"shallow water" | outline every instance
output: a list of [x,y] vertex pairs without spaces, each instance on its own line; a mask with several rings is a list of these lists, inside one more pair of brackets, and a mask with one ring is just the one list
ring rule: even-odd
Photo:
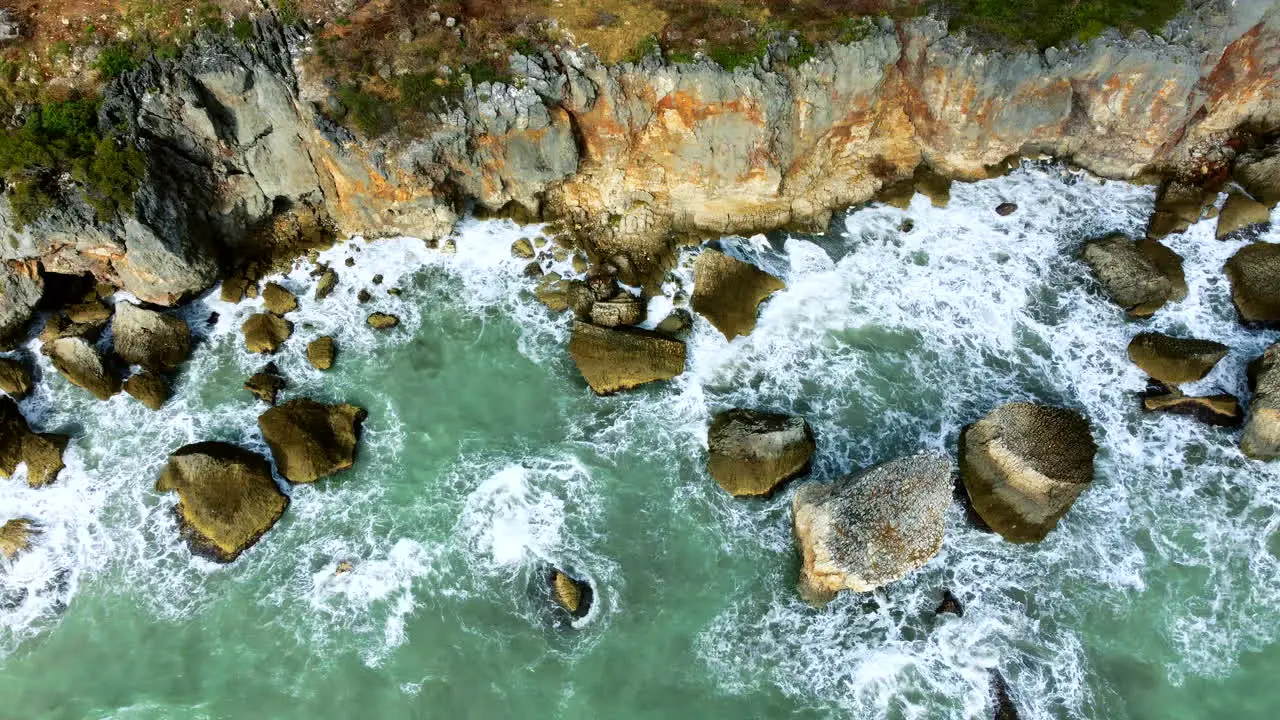
[[[945,210],[917,196],[908,212],[879,206],[853,210],[826,235],[725,238],[724,249],[785,277],[789,288],[766,304],[755,333],[730,343],[697,318],[687,373],[673,382],[603,399],[592,396],[564,353],[568,322],[537,305],[508,246],[539,229],[470,220],[457,231],[458,255],[444,256],[411,239],[345,244],[326,253],[342,279],[331,300],[311,302],[309,266],[281,279],[302,297],[293,338],[276,360],[290,381],[286,395],[358,403],[370,411],[355,469],[291,491],[294,503],[262,542],[228,567],[193,558],[177,538],[167,497],[151,489],[169,451],[194,440],[225,439],[266,451],[256,428],[257,407],[239,384],[265,360],[244,353],[237,329],[256,301],[233,307],[209,298],[184,312],[202,339],[167,408],[154,414],[122,395],[102,404],[62,380],[40,359],[45,381],[22,408],[38,429],[75,434],[58,484],[31,491],[21,479],[0,482],[0,517],[29,516],[45,525],[39,548],[0,570],[0,715],[24,718],[351,717],[752,717],[965,718],[986,716],[988,671],[1001,670],[1025,718],[1265,718],[1280,704],[1280,560],[1280,466],[1244,460],[1235,433],[1174,416],[1143,416],[1134,397],[1145,381],[1124,353],[1132,334],[1149,327],[1228,342],[1233,352],[1199,387],[1245,394],[1243,366],[1276,336],[1237,325],[1221,266],[1242,242],[1216,242],[1210,220],[1166,242],[1186,258],[1190,296],[1137,324],[1099,296],[1075,255],[1082,240],[1109,231],[1141,232],[1152,202],[1152,189],[1098,181],[1048,165],[1029,165],[1005,178],[955,187]],[[805,414],[819,438],[813,476],[821,481],[926,447],[953,452],[959,429],[999,403],[1021,398],[1066,405],[1090,417],[1100,447],[1097,479],[1047,541],[1018,547],[971,528],[953,506],[942,553],[904,581],[864,596],[843,596],[819,612],[797,600],[787,492],[765,502],[730,499],[705,475],[705,426],[712,411],[737,405]],[[567,566],[593,581],[598,604],[574,629],[554,629],[535,591],[545,561]],[[339,361],[327,374],[306,365],[305,342],[324,333],[338,337]],[[381,334],[362,322],[374,308],[398,314],[402,326]],[[945,587],[966,605],[963,619],[932,613]],[[690,288],[692,248],[667,289]],[[1021,205],[1010,218],[991,212],[1004,199]],[[366,306],[353,299],[362,286],[375,296]]]

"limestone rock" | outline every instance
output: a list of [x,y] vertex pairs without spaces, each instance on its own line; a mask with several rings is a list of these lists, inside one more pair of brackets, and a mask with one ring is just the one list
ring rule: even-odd
[[297,298],[292,292],[275,282],[270,282],[264,286],[261,293],[264,305],[268,312],[282,316],[297,309],[298,305]]
[[0,475],[11,477],[16,471],[19,464],[26,463],[28,486],[38,488],[53,482],[64,465],[62,457],[69,440],[68,436],[48,433],[40,434],[32,431],[15,402],[10,397],[0,397]]
[[803,473],[817,447],[811,430],[804,418],[744,409],[734,409],[715,414],[708,431],[708,472],[724,490],[736,496],[769,495],[785,483]]
[[1249,375],[1254,394],[1250,402],[1248,415],[1241,439],[1241,450],[1248,457],[1264,460],[1280,457],[1280,343],[1267,348],[1265,352],[1250,364]]
[[251,353],[274,354],[284,342],[291,336],[293,327],[291,322],[271,313],[256,313],[247,318],[242,327],[246,347]]
[[0,554],[9,560],[14,560],[20,555],[30,550],[36,537],[42,533],[39,527],[33,520],[25,518],[16,518],[6,521],[0,528]]
[[362,423],[366,416],[364,409],[348,404],[326,405],[301,397],[270,409],[259,416],[259,426],[282,475],[293,483],[309,483],[351,467],[354,461]]
[[13,267],[6,263],[0,263],[0,350],[11,349],[20,338],[42,296],[42,284],[38,276]]
[[279,392],[286,388],[286,380],[275,372],[266,370],[253,374],[242,386],[260,400],[270,405],[275,406]]
[[1225,271],[1231,284],[1232,299],[1243,323],[1272,327],[1280,327],[1280,244],[1260,242],[1244,246],[1226,262]]
[[1012,543],[1038,542],[1056,527],[1060,519],[1092,481],[1096,448],[1088,422],[1076,412],[1066,409],[1016,402],[1001,406],[963,431],[960,440],[961,475],[972,507],[987,525]]
[[109,367],[93,345],[82,337],[65,337],[54,341],[48,348],[48,352],[56,369],[72,383],[92,393],[101,400],[107,400],[121,390],[121,382],[119,376]]
[[314,299],[318,301],[323,299],[330,295],[337,285],[338,279],[338,273],[332,269],[326,269],[320,277],[317,283],[314,293]]
[[925,165],[920,165],[915,172],[914,180],[916,191],[930,199],[931,204],[935,207],[945,207],[949,204],[952,180],[948,177],[942,175]]
[[380,312],[376,312],[369,315],[366,322],[375,329],[382,330],[394,328],[398,326],[400,321],[398,317],[392,314]]
[[335,358],[336,348],[334,339],[330,336],[323,336],[309,343],[307,349],[308,360],[312,366],[320,370],[327,370],[331,368]]
[[260,455],[231,444],[220,442],[202,442],[184,446],[171,455],[156,484],[158,492],[177,491],[179,499],[176,509],[182,533],[194,553],[222,562],[231,562],[269,530],[283,514],[290,501],[274,482],[268,461]]
[[785,288],[785,284],[779,279],[749,264],[712,249],[706,249],[694,261],[694,290],[691,300],[693,310],[704,316],[730,340],[740,335],[748,335],[755,328],[758,305],[773,293]]
[[684,372],[686,355],[685,344],[658,334],[634,328],[604,328],[576,320],[573,327],[569,350],[579,370],[593,390],[599,395],[605,395],[651,382],[670,379]]
[[604,301],[616,296],[621,291],[618,281],[616,268],[608,264],[594,266],[587,275],[585,282],[594,299],[598,301]]
[[625,292],[621,292],[610,300],[593,302],[590,312],[591,322],[602,327],[614,327],[632,325],[636,325],[644,321],[646,307],[642,299]]
[[123,390],[150,409],[159,411],[170,396],[169,384],[162,375],[149,370],[131,376],[124,381]]
[[1210,396],[1188,396],[1177,390],[1147,395],[1143,399],[1143,409],[1147,412],[1165,412],[1190,416],[1207,424],[1228,427],[1238,426],[1243,420],[1243,413],[1237,397],[1229,394],[1218,394]]
[[1187,338],[1177,338],[1157,332],[1144,332],[1135,336],[1128,347],[1128,357],[1140,368],[1155,380],[1171,385],[1197,381],[1205,377],[1230,350],[1227,346],[1213,341]]
[[952,499],[951,461],[938,453],[926,453],[889,462],[830,483],[801,486],[793,498],[793,526],[802,557],[799,591],[804,600],[816,605],[825,604],[843,590],[866,592],[900,579],[926,563],[942,546],[945,528],[945,512]]
[[588,614],[593,601],[593,592],[589,582],[577,579],[566,572],[557,568],[550,568],[548,579],[553,601],[562,609],[568,613],[574,618],[582,618]]
[[569,281],[564,280],[556,271],[543,276],[535,287],[534,294],[537,299],[553,312],[558,313],[564,312],[569,307],[567,293]]
[[220,290],[220,298],[223,302],[234,303],[239,303],[245,296],[250,281],[243,276],[235,275],[225,279],[222,284]]
[[1269,148],[1247,152],[1236,159],[1233,175],[1239,184],[1247,190],[1250,195],[1270,207],[1275,207],[1280,201],[1280,142],[1273,142]]
[[674,310],[657,325],[657,331],[663,334],[676,337],[686,334],[691,329],[693,320],[692,316],[689,311],[683,308],[678,308]]
[[191,332],[186,322],[179,317],[142,308],[128,302],[119,302],[112,323],[112,341],[116,354],[128,364],[140,365],[149,370],[162,371],[175,369],[188,359],[191,351]]
[[520,238],[513,243],[511,247],[511,256],[518,259],[533,259],[535,256],[535,251],[529,238]]
[[0,358],[0,390],[15,398],[20,399],[28,394],[32,387],[32,381],[30,373],[21,362],[8,358]]
[[1270,223],[1270,211],[1267,206],[1253,199],[1242,193],[1234,192],[1229,195],[1219,215],[1216,233],[1216,237],[1221,240],[1238,232],[1262,227]]
[[1213,200],[1214,196],[1200,188],[1174,180],[1164,183],[1158,192],[1153,213],[1148,223],[1147,239],[1158,240],[1172,234],[1182,233],[1201,218],[1206,206]]
[[1168,302],[1185,296],[1185,281],[1181,281],[1181,259],[1162,245],[1153,241],[1135,243],[1123,235],[1116,234],[1085,243],[1081,255],[1111,299],[1135,317],[1147,317]]

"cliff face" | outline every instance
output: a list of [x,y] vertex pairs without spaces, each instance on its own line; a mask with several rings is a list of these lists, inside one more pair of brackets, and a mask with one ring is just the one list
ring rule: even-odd
[[318,217],[340,234],[441,236],[448,233],[467,200],[492,210],[516,208],[562,220],[599,257],[624,256],[633,267],[659,264],[676,235],[755,231],[789,225],[822,226],[835,209],[863,201],[925,164],[945,175],[968,179],[986,177],[1011,156],[1043,153],[1065,158],[1105,176],[1123,178],[1174,174],[1191,181],[1226,177],[1242,131],[1266,135],[1280,130],[1280,7],[1272,0],[1207,0],[1175,22],[1162,38],[1105,34],[1082,46],[1043,52],[978,52],[934,18],[878,23],[859,42],[831,48],[793,69],[781,49],[759,65],[730,72],[708,63],[672,66],[650,57],[638,64],[605,67],[588,52],[569,49],[513,59],[515,84],[471,86],[426,138],[362,143],[315,111],[327,94],[318,79],[299,76],[292,59],[308,38],[261,22],[251,48],[205,38],[176,61],[153,62],[110,86],[102,117],[127,129],[149,156],[149,169],[131,215],[102,222],[75,199],[20,232],[13,229],[7,200],[0,200],[1,253],[6,260],[40,258],[46,271],[91,272],[150,301],[169,304],[210,286],[233,264],[277,239],[280,216]]

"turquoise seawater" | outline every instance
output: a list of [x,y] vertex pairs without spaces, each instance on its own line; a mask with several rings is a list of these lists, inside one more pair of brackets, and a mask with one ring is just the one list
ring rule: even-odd
[[[1233,352],[1197,389],[1246,393],[1243,366],[1277,336],[1238,327],[1220,266],[1244,241],[1217,242],[1209,220],[1167,243],[1186,258],[1190,296],[1143,323],[1130,322],[1098,293],[1076,255],[1083,240],[1110,231],[1141,232],[1154,192],[1030,163],[1007,178],[955,186],[947,209],[916,196],[908,211],[876,206],[851,210],[825,235],[724,238],[722,247],[785,278],[789,287],[766,303],[756,332],[730,343],[700,318],[689,340],[689,370],[675,381],[604,399],[591,394],[565,353],[569,320],[538,305],[508,246],[539,228],[469,220],[457,230],[457,255],[442,255],[417,240],[351,241],[324,253],[341,275],[335,295],[317,304],[308,265],[278,279],[300,294],[294,337],[276,359],[290,384],[284,396],[353,402],[370,411],[356,468],[310,486],[293,486],[290,510],[259,544],[230,566],[195,559],[177,538],[169,497],[152,489],[169,452],[188,442],[220,438],[265,451],[243,379],[266,361],[243,351],[238,328],[257,301],[233,307],[210,298],[183,311],[201,339],[169,405],[154,414],[123,395],[101,404],[59,378],[40,356],[41,389],[21,406],[38,429],[74,434],[58,484],[32,491],[21,478],[0,482],[0,518],[30,516],[45,527],[34,551],[0,567],[0,718],[976,718],[989,716],[989,671],[1001,671],[1024,718],[1271,718],[1280,710],[1280,539],[1280,466],[1248,461],[1237,452],[1237,433],[1170,416],[1144,416],[1135,397],[1145,380],[1124,354],[1133,334],[1151,328],[1225,341]],[[714,411],[739,405],[805,415],[819,438],[811,480],[822,481],[925,448],[953,453],[960,428],[1000,403],[1023,398],[1078,408],[1090,418],[1099,447],[1097,478],[1054,533],[1037,546],[1014,546],[969,527],[959,506],[951,509],[943,552],[900,583],[812,610],[793,591],[799,565],[790,532],[790,491],[766,501],[737,500],[721,492],[705,473],[705,427]],[[538,590],[546,561],[590,578],[598,602],[574,628],[555,627]],[[324,333],[337,337],[339,360],[327,374],[306,365],[305,342]],[[688,248],[665,290],[689,292],[696,248]],[[401,327],[378,333],[363,323],[372,309],[398,313]],[[933,613],[944,587],[965,603],[962,618]],[[1021,205],[1009,218],[992,211],[1006,199]],[[660,321],[670,301],[653,300],[651,318]]]

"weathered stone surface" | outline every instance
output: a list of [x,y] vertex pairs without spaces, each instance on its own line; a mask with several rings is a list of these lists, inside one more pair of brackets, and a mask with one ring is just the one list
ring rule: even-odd
[[971,505],[985,523],[1007,540],[1015,543],[1038,542],[1057,526],[1060,519],[1092,481],[1096,448],[1088,422],[1073,410],[1016,402],[1001,406],[963,431],[960,442],[961,474]]
[[1177,390],[1172,390],[1167,392],[1148,395],[1143,398],[1143,409],[1147,412],[1164,412],[1191,416],[1206,424],[1229,427],[1237,426],[1242,422],[1244,415],[1238,400],[1235,396],[1228,394],[1218,394],[1210,396],[1188,396]]
[[180,520],[180,530],[194,553],[222,562],[231,562],[261,538],[283,514],[290,500],[277,486],[272,476],[269,463],[262,456],[231,444],[220,442],[201,442],[179,448],[170,458],[155,484],[158,492],[177,491],[179,500],[175,510]]
[[242,386],[260,400],[270,405],[275,405],[279,393],[284,390],[287,384],[285,378],[274,372],[265,370],[252,375]]
[[32,385],[32,381],[30,373],[24,364],[16,360],[8,358],[0,358],[0,390],[15,398],[20,399],[30,392]]
[[24,267],[20,269],[14,267],[7,263],[0,263],[0,350],[10,349],[19,340],[39,302],[42,294],[42,284],[38,275]]
[[706,249],[694,261],[694,289],[691,301],[693,310],[704,316],[730,340],[740,335],[748,335],[755,327],[758,305],[773,293],[785,288],[785,282],[755,267],[716,250]]
[[807,468],[816,446],[812,431],[804,418],[744,409],[734,409],[715,414],[708,431],[708,472],[724,490],[736,496],[769,495],[786,482],[802,474]]
[[831,483],[804,485],[793,497],[793,525],[802,558],[799,592],[807,602],[823,605],[844,589],[862,593],[898,580],[928,562],[942,547],[945,528],[945,512],[952,500],[951,461],[943,455],[930,453],[891,461]]
[[348,404],[326,405],[302,397],[270,409],[260,415],[258,423],[282,476],[295,483],[309,483],[351,467],[354,462],[362,423],[366,416],[364,409]]
[[112,342],[116,354],[128,364],[140,365],[149,370],[160,371],[177,369],[189,357],[191,350],[191,331],[187,324],[179,317],[142,308],[128,302],[119,302],[116,307],[115,315],[112,321]]
[[271,313],[256,313],[247,318],[242,327],[246,347],[250,352],[264,354],[274,354],[279,348],[292,334],[293,327],[291,322]]
[[336,287],[338,280],[338,275],[336,271],[332,269],[326,269],[322,274],[317,282],[314,294],[314,299],[318,301],[324,299],[329,296]]
[[693,321],[691,313],[687,310],[683,308],[678,308],[673,311],[657,325],[657,331],[670,336],[677,337],[686,333],[691,329]]
[[1250,383],[1254,392],[1250,402],[1248,416],[1241,438],[1241,450],[1246,456],[1256,459],[1267,460],[1280,457],[1280,344],[1270,346],[1259,358],[1253,361],[1249,368]]
[[590,319],[592,323],[604,327],[614,327],[636,325],[644,321],[646,309],[645,303],[641,298],[623,292],[606,301],[597,301],[593,303],[590,312]]
[[1258,242],[1243,247],[1225,264],[1225,272],[1230,281],[1233,301],[1241,319],[1244,323],[1273,327],[1280,326],[1280,244]]
[[55,368],[72,383],[92,393],[100,400],[107,400],[121,390],[121,382],[119,376],[110,368],[94,346],[82,337],[65,337],[55,340],[45,348]]
[[1185,285],[1179,287],[1179,277],[1174,275],[1172,266],[1176,265],[1177,273],[1181,274],[1181,259],[1155,241],[1133,242],[1123,235],[1115,234],[1103,238],[1090,241],[1084,245],[1081,256],[1111,299],[1135,317],[1148,317],[1166,303],[1185,294]]
[[329,336],[323,336],[309,343],[307,349],[308,360],[312,366],[320,370],[327,370],[332,367],[336,353],[336,347],[334,339]]
[[261,294],[266,310],[277,315],[282,316],[297,309],[298,305],[297,298],[292,292],[275,282],[269,282],[263,288]]
[[686,355],[685,343],[658,334],[634,328],[604,328],[579,321],[575,321],[568,350],[579,370],[593,390],[599,395],[607,395],[651,382],[670,379],[684,372]]
[[580,580],[558,568],[551,568],[548,573],[548,582],[551,592],[552,600],[573,618],[581,618],[587,615],[593,602],[593,591],[589,583],[584,580]]
[[570,283],[557,273],[553,272],[541,277],[534,291],[535,297],[549,309],[553,312],[558,313],[564,312],[569,306],[567,292]]
[[1234,192],[1229,195],[1219,215],[1216,233],[1217,239],[1223,239],[1241,231],[1259,229],[1270,222],[1270,211],[1267,206],[1239,192]]
[[1175,385],[1199,380],[1205,377],[1230,350],[1227,346],[1213,341],[1189,338],[1177,338],[1157,332],[1143,332],[1134,337],[1127,349],[1129,358],[1152,378],[1166,384]]
[[68,436],[48,433],[42,434],[33,432],[14,401],[8,397],[0,397],[0,475],[11,478],[20,463],[27,463],[27,482],[30,487],[39,488],[54,481],[64,465],[62,455],[69,441]]
[[518,259],[533,259],[535,256],[535,251],[529,238],[520,238],[513,243],[511,247],[511,256]]
[[1212,202],[1215,196],[1197,187],[1174,180],[1164,183],[1157,194],[1154,211],[1148,223],[1147,237],[1155,241],[1170,235],[1183,232],[1200,219],[1207,205]]
[[20,555],[30,550],[35,540],[41,533],[39,526],[33,521],[27,518],[15,518],[6,521],[0,528],[0,555],[9,560],[14,560]]
[[1233,176],[1250,195],[1270,207],[1275,207],[1280,201],[1280,141],[1275,141],[1268,147],[1249,152],[1237,158],[1233,172]]
[[399,318],[392,314],[380,312],[374,312],[368,316],[367,323],[375,329],[384,330],[394,328],[398,326],[400,322]]
[[99,300],[95,299],[87,302],[73,304],[63,310],[64,314],[71,322],[76,324],[101,326],[112,318],[112,310]]
[[161,375],[153,371],[148,370],[133,375],[125,380],[123,386],[124,391],[151,410],[160,410],[170,397],[170,389],[167,380]]

